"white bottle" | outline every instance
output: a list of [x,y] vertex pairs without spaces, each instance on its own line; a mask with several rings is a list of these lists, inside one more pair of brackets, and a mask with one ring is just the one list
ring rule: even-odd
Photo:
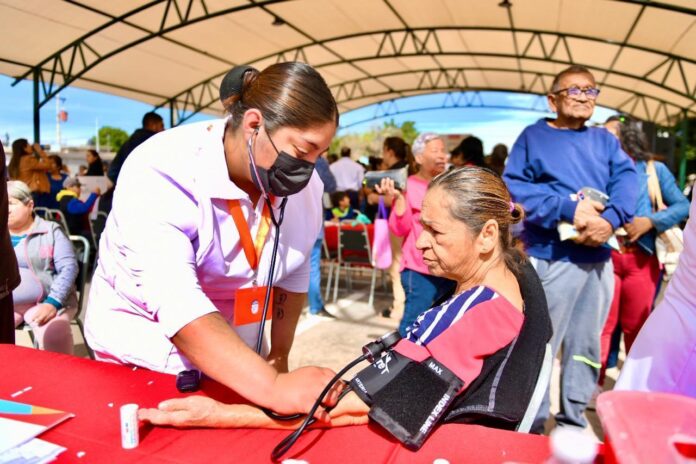
[[546,464],[592,464],[597,456],[598,446],[594,438],[585,434],[581,430],[565,427],[557,427],[552,432],[550,436],[550,443],[552,455]]

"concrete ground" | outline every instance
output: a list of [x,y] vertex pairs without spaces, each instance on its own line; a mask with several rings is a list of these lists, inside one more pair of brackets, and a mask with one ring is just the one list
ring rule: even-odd
[[[346,286],[342,280],[337,299],[334,304],[330,298],[325,307],[327,311],[337,317],[331,318],[309,315],[305,307],[299,322],[290,358],[290,369],[308,365],[315,365],[327,367],[337,371],[361,354],[362,346],[397,328],[399,321],[398,315],[383,318],[380,312],[391,306],[391,295],[388,281],[383,282],[378,276],[376,287],[375,299],[372,307],[368,306],[369,286],[369,279],[366,274],[357,276],[353,280],[353,291],[343,290]],[[597,414],[591,409],[586,412],[589,423],[584,432],[600,441],[604,440]],[[559,381],[559,362],[556,358],[552,378],[552,412],[558,411]],[[83,357],[87,357],[84,341],[76,326],[72,326],[75,343],[75,355]],[[618,374],[618,368],[607,370],[606,388],[611,390]],[[31,342],[26,332],[17,331],[17,345],[31,346]],[[553,418],[547,424],[547,433],[553,425]],[[361,369],[364,365],[356,366],[353,371]],[[351,378],[349,372],[343,378]]]

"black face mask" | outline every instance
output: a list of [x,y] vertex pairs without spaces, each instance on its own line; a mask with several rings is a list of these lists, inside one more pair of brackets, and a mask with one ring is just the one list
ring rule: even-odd
[[251,147],[252,138],[249,139],[248,148],[248,152],[250,159],[250,169],[253,174],[252,177],[255,184],[262,192],[269,192],[276,196],[285,197],[300,192],[310,181],[314,168],[314,163],[296,158],[288,154],[284,151],[278,151],[269,135],[269,140],[274,148],[278,156],[272,166],[268,169],[256,166],[253,157]]

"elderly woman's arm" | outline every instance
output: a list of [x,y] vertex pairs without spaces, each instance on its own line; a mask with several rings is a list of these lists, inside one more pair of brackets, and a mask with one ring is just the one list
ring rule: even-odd
[[71,242],[59,226],[53,228],[54,249],[53,258],[55,269],[55,274],[52,283],[50,287],[48,296],[64,305],[75,282],[78,272],[78,264],[75,255],[73,246]]
[[375,187],[379,194],[392,199],[391,205],[392,209],[389,218],[389,227],[392,233],[400,237],[407,236],[411,229],[413,217],[405,195],[395,187],[393,180],[389,178],[386,178],[381,180],[381,184]]
[[55,273],[46,298],[43,302],[36,304],[32,323],[42,326],[57,316],[59,310],[65,305],[76,278],[78,271],[78,267],[71,242],[65,235],[60,227],[53,224],[49,233],[53,239],[53,261]]
[[[177,427],[247,428],[290,429],[296,429],[304,419],[289,421],[280,421],[269,418],[259,407],[246,404],[226,404],[207,397],[199,396],[189,396],[191,397],[167,400],[159,404],[157,408],[148,408],[140,409],[138,413],[139,419],[158,425],[171,425]],[[351,392],[340,401],[333,410],[320,416],[314,427],[330,427],[365,424],[368,422],[368,414],[369,408],[355,393]]]

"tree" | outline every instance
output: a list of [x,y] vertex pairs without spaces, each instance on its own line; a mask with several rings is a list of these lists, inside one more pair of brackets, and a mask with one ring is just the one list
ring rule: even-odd
[[[127,132],[119,128],[108,126],[104,126],[99,129],[99,140],[100,146],[113,152],[117,152],[124,143],[128,140],[129,136]],[[94,146],[96,145],[94,136],[88,140],[88,144]]]
[[385,138],[392,136],[402,137],[407,143],[412,144],[419,133],[417,129],[415,121],[404,121],[401,125],[397,125],[395,121],[392,119],[383,123],[382,126],[376,125],[361,134],[349,133],[334,138],[330,146],[330,153],[339,153],[341,148],[345,146],[352,148],[352,158],[357,159],[361,156],[381,156],[382,148]]

